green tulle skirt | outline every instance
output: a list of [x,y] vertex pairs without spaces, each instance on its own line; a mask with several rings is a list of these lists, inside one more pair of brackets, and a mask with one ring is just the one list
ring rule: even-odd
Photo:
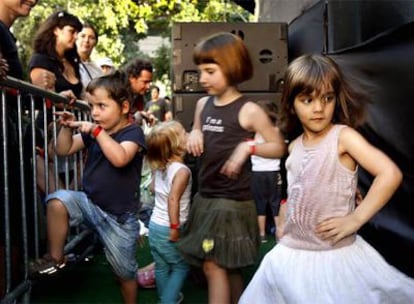
[[213,260],[220,266],[227,269],[236,269],[255,264],[257,261],[260,242],[257,219],[256,207],[253,200],[243,201],[237,201],[220,198],[204,198],[197,194],[194,198],[189,217],[180,241],[176,245],[188,263],[194,266],[200,267],[205,259]]

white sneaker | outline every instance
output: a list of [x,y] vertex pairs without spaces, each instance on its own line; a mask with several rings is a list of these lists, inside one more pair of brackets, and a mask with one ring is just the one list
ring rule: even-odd
[[182,292],[180,292],[179,295],[179,297],[176,303],[177,304],[181,304],[184,300],[184,296]]
[[140,229],[140,233],[139,231],[140,236],[148,236],[149,229],[145,227],[144,223],[140,220],[139,219]]

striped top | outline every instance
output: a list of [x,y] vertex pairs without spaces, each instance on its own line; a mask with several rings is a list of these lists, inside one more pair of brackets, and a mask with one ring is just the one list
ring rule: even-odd
[[328,218],[344,216],[352,212],[355,207],[355,195],[357,184],[357,169],[352,171],[342,165],[338,157],[338,145],[340,130],[347,126],[341,125],[334,125],[321,142],[311,147],[304,147],[303,142],[303,134],[298,138],[286,162],[288,185],[288,191],[287,212],[284,233],[280,243],[293,248],[312,250],[325,250],[342,247],[351,244],[355,239],[355,235],[351,235],[332,246],[329,242],[319,239],[314,232],[317,224]]

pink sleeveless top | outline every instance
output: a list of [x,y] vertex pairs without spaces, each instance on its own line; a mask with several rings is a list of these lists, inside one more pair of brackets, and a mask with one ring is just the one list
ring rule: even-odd
[[333,247],[329,242],[319,239],[314,233],[316,225],[327,218],[344,216],[352,212],[355,206],[355,195],[357,184],[357,170],[351,171],[341,164],[338,157],[338,148],[339,134],[344,125],[334,125],[321,142],[311,147],[304,147],[302,134],[296,143],[286,162],[288,186],[287,214],[285,224],[284,235],[280,241],[280,243],[293,248],[312,250],[325,250],[342,247],[350,244],[356,239],[354,234],[342,240]]

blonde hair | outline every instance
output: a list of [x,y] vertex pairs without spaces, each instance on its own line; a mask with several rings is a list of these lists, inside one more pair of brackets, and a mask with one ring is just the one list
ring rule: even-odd
[[165,170],[168,164],[173,161],[182,161],[185,151],[185,147],[182,141],[182,137],[180,133],[184,130],[184,128],[181,123],[175,120],[160,122],[154,126],[146,138],[147,148],[147,159],[151,168]]

